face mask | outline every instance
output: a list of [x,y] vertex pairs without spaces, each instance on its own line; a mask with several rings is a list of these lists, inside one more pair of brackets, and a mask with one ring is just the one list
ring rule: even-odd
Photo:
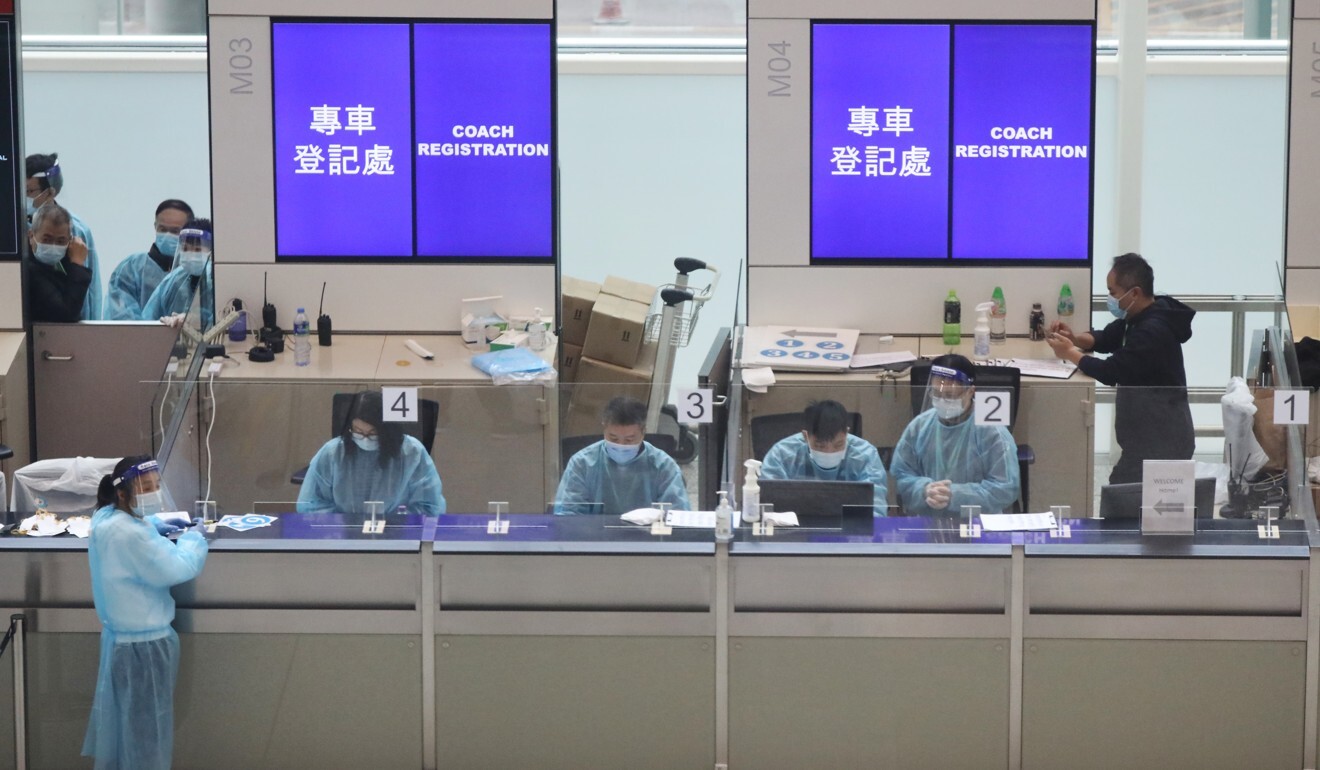
[[35,199],[32,197],[25,198],[26,204],[26,214],[30,219],[36,212],[38,207],[35,204]]
[[132,507],[133,514],[140,518],[144,518],[159,513],[163,510],[164,503],[162,491],[159,490],[147,493],[139,493],[136,498]]
[[61,261],[64,257],[67,250],[67,245],[62,245],[38,243],[35,247],[33,254],[36,259],[44,264],[53,266]]
[[634,459],[640,454],[641,448],[641,444],[635,445],[621,444],[605,441],[605,445],[606,452],[610,459],[619,464],[624,464]]
[[375,452],[379,450],[379,436],[373,436],[368,437],[356,432],[352,432],[351,435],[354,442],[360,450],[368,452]]
[[934,396],[932,402],[937,415],[941,419],[948,421],[953,420],[961,416],[965,410],[965,408],[962,400],[958,398],[949,398]]
[[179,243],[179,235],[171,233],[157,233],[155,237],[155,244],[157,249],[161,254],[171,257],[175,256]]
[[178,256],[180,267],[188,274],[195,277],[203,275],[209,256],[209,252],[189,252],[185,251],[180,253]]
[[1125,318],[1127,311],[1122,308],[1120,303],[1121,299],[1131,292],[1131,288],[1119,297],[1108,296],[1106,299],[1108,310],[1114,317],[1121,320]]
[[832,470],[841,465],[846,453],[846,449],[835,452],[825,452],[814,449],[809,450],[811,457],[814,464],[823,470]]

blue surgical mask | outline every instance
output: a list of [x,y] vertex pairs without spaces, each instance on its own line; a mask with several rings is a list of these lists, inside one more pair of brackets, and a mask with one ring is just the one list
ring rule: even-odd
[[33,252],[33,256],[39,261],[47,265],[52,266],[59,263],[64,257],[67,251],[67,245],[37,243]]
[[1111,295],[1106,298],[1107,307],[1110,313],[1116,318],[1121,320],[1126,317],[1127,311],[1121,307],[1120,300],[1132,291],[1130,289],[1118,298]]
[[183,251],[178,254],[179,265],[185,272],[194,277],[202,275],[205,270],[206,264],[209,257],[209,252],[195,252]]
[[140,493],[136,495],[132,509],[133,514],[141,519],[161,512],[164,506],[163,492],[159,490],[152,492]]
[[158,251],[163,255],[170,257],[175,256],[179,243],[179,237],[177,234],[165,232],[167,233],[157,233],[155,237],[155,245]]
[[961,398],[949,398],[936,396],[932,396],[932,404],[939,418],[946,421],[951,421],[956,419],[962,415],[965,410],[965,406]]
[[838,467],[843,461],[846,454],[846,448],[836,452],[825,452],[814,449],[810,449],[811,459],[816,466],[823,470],[832,470]]
[[352,439],[358,448],[363,451],[370,452],[375,452],[379,450],[379,436],[373,436],[368,437],[355,431],[351,433]]
[[611,442],[607,440],[605,443],[606,452],[610,459],[619,464],[625,464],[635,459],[639,456],[641,449],[641,445],[621,444]]

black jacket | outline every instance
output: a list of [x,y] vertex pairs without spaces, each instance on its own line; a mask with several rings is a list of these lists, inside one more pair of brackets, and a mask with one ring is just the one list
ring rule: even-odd
[[1079,365],[1083,373],[1106,385],[1117,385],[1115,425],[1116,437],[1125,461],[1130,463],[1142,459],[1189,459],[1194,451],[1194,432],[1186,390],[1186,378],[1182,346],[1192,336],[1191,323],[1196,312],[1172,297],[1157,296],[1153,305],[1130,319],[1116,320],[1101,330],[1092,332],[1095,339],[1094,352],[1111,354],[1105,359],[1084,356]]
[[83,304],[92,279],[92,271],[85,266],[72,263],[67,254],[57,266],[50,266],[36,260],[30,256],[26,258],[28,271],[27,282],[27,309],[30,320],[34,322],[77,322],[81,320]]

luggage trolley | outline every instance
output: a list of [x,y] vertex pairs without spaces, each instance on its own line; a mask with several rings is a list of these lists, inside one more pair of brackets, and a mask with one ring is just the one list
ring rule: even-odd
[[[678,421],[676,405],[665,404],[672,382],[675,352],[690,343],[702,306],[711,299],[718,284],[719,270],[694,258],[677,258],[674,262],[677,275],[674,283],[660,286],[644,328],[644,342],[658,343],[647,413],[646,434],[660,433],[675,438],[674,460],[684,464],[694,459],[697,449],[696,439],[685,426]],[[700,289],[690,287],[689,275],[702,270],[712,273],[711,283]]]

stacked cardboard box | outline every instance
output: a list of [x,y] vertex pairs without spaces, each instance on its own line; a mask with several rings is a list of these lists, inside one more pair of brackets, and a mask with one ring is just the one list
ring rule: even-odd
[[561,424],[562,436],[598,434],[601,430],[600,414],[610,399],[616,396],[628,396],[646,403],[649,398],[657,347],[643,343],[646,320],[656,287],[612,276],[601,284],[565,277],[562,281],[564,323],[561,329],[562,355],[559,382],[572,384]]
[[611,276],[604,281],[593,307],[586,336],[582,345],[585,358],[630,369],[638,365],[643,340],[645,324],[655,292],[655,287]]

